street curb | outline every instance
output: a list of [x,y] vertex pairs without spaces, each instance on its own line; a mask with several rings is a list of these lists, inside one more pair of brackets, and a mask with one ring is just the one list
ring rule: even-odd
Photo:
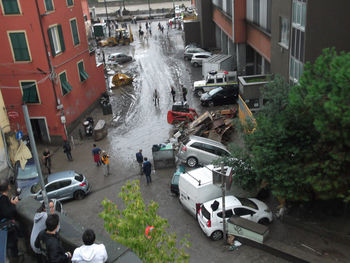
[[311,224],[304,221],[303,222],[291,216],[285,215],[284,216],[282,222],[301,229],[305,231],[313,233],[332,240],[338,243],[340,241],[347,244],[348,245],[350,245],[350,236],[338,232],[332,231],[316,225],[311,225]]

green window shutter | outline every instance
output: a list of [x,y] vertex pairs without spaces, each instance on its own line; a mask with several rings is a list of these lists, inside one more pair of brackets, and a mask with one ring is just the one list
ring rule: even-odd
[[15,58],[15,61],[30,61],[29,51],[27,45],[27,44],[24,31],[19,33],[11,33],[9,34],[10,36],[12,46]]
[[72,6],[73,4],[73,0],[67,0],[67,6]]
[[36,83],[34,82],[21,82],[21,87],[23,92],[22,101],[25,103],[39,103],[39,100],[36,88]]
[[4,11],[4,12],[6,15],[13,14],[20,14],[20,12],[17,0],[2,0]]
[[65,45],[63,36],[62,27],[63,26],[59,25],[57,27],[60,40],[61,47],[61,51],[64,52],[65,50]]
[[53,10],[53,5],[52,0],[45,0],[45,4],[47,12],[48,11],[53,11],[54,9]]
[[76,20],[72,20],[70,21],[72,33],[74,45],[78,45],[80,42],[78,33]]
[[54,57],[55,57],[56,54],[53,41],[52,34],[52,30],[50,27],[48,30],[48,34],[51,50],[53,58]]
[[71,91],[72,90],[72,86],[68,83],[66,76],[66,73],[62,73],[59,78],[60,78],[61,85],[62,89],[63,95],[65,95]]
[[78,63],[79,73],[80,81],[82,82],[88,79],[89,77],[89,76],[84,69],[84,67],[83,62],[79,62],[81,63]]

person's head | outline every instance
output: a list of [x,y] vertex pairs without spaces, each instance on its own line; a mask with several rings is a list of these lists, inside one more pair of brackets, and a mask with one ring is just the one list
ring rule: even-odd
[[139,149],[139,152],[142,153],[142,149]]
[[[53,200],[50,199],[49,201],[49,205],[50,213],[53,214],[55,210],[54,211],[55,206],[54,208],[54,204]],[[45,212],[46,210],[44,201],[38,209],[37,208],[37,213]]]
[[96,147],[96,144],[93,144],[93,147]]
[[144,161],[147,161],[149,159],[146,157],[144,157]]
[[59,218],[58,214],[49,214],[47,218],[45,224],[46,222],[46,229],[51,232],[55,230],[57,230],[59,223]]
[[9,188],[9,183],[8,179],[4,178],[1,178],[0,181],[0,193],[4,193],[8,192]]
[[86,245],[92,245],[94,243],[95,239],[95,234],[93,230],[91,229],[86,229],[83,234],[82,236],[82,240],[85,246]]
[[50,150],[46,147],[45,150],[47,152]]

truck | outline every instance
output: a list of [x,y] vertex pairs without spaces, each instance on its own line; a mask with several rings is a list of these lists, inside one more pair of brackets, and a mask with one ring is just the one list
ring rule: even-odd
[[234,60],[232,55],[222,54],[216,54],[203,61],[202,68],[202,77],[206,76],[208,72],[213,71],[218,71],[223,70],[230,71],[234,70]]
[[208,92],[213,89],[217,87],[221,87],[226,85],[230,85],[237,84],[237,75],[236,71],[212,71],[208,72],[204,80],[195,81],[193,85],[193,91],[196,95],[200,97],[203,93]]

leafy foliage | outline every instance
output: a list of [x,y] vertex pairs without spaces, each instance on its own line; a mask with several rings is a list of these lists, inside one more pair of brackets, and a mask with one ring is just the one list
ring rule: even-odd
[[330,199],[340,198],[346,201],[350,201],[350,106],[350,53],[337,54],[334,49],[326,49],[313,65],[309,63],[305,65],[304,72],[298,85],[291,87],[278,76],[265,87],[264,96],[268,101],[263,110],[256,115],[257,127],[255,132],[244,136],[245,150],[240,150],[233,154],[251,167],[250,171],[244,170],[237,170],[237,178],[242,186],[251,187],[252,183],[266,182],[274,195],[281,199],[294,200]]
[[[125,210],[119,210],[116,204],[109,200],[105,199],[102,203],[104,210],[100,215],[104,220],[105,229],[110,233],[112,239],[132,249],[140,258],[144,262],[188,262],[189,256],[184,249],[190,247],[190,243],[184,238],[177,244],[176,233],[169,233],[165,230],[169,227],[167,220],[157,215],[157,211],[159,206],[156,202],[151,201],[148,206],[143,201],[140,190],[139,180],[128,182],[123,188],[119,195],[123,201],[125,206]],[[150,235],[150,240],[145,234],[145,230],[147,226],[153,226],[154,230]]]

